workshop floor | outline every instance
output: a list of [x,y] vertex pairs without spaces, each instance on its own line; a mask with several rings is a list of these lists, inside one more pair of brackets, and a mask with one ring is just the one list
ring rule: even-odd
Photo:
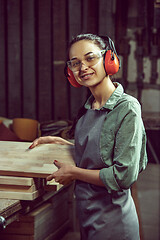
[[145,171],[141,173],[137,182],[137,190],[139,206],[140,211],[140,215],[142,230],[142,240],[159,240],[160,238],[160,164],[148,164],[148,165]]
[[[148,164],[148,165],[145,171],[141,173],[138,180],[136,184],[136,192],[138,203],[139,214],[141,225],[141,240],[159,240],[160,238],[160,228],[159,230],[160,222],[160,164]],[[69,232],[60,240],[80,240],[80,236],[79,232]]]

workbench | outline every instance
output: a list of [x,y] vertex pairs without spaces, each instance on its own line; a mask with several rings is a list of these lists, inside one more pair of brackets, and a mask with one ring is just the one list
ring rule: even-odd
[[73,224],[72,222],[73,206],[74,206],[73,199],[73,184],[60,188],[57,192],[45,192],[43,195],[32,201],[0,199],[0,216],[4,218],[4,222],[1,222],[0,240],[14,240],[12,239],[21,240],[50,240],[48,239],[56,240],[60,239],[68,229],[71,229]]
[[30,142],[20,142],[0,141],[0,219],[0,240],[46,240],[53,239],[58,240],[66,231],[66,230],[72,227],[73,201],[73,193],[74,183],[66,186],[63,186],[58,183],[50,181],[48,185],[45,177],[57,170],[57,167],[52,163],[55,159],[62,162],[67,162],[67,164],[74,164],[73,158],[74,152],[74,147],[69,145],[47,144],[43,144],[29,151]]

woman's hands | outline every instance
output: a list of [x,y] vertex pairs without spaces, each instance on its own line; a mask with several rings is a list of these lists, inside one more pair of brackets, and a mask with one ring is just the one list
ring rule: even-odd
[[70,183],[74,180],[78,180],[95,185],[104,187],[104,184],[100,178],[99,175],[100,170],[96,170],[86,169],[81,168],[71,165],[69,165],[65,163],[61,163],[56,160],[55,159],[54,163],[58,168],[58,170],[47,177],[47,181],[49,181],[53,179],[55,179],[55,181],[61,184],[66,185]]
[[46,180],[49,181],[53,179],[55,179],[55,181],[61,184],[66,185],[70,183],[74,180],[73,176],[72,171],[74,167],[74,166],[64,163],[61,163],[56,160],[55,159],[54,163],[58,168],[58,170],[47,177]]
[[[74,180],[72,174],[72,167],[75,167],[73,166],[65,163],[61,163],[56,160],[55,159],[54,163],[58,168],[58,170],[47,177],[46,180],[49,181],[53,179],[55,179],[55,181],[61,184],[66,185],[70,183]],[[47,136],[43,137],[40,137],[34,140],[32,144],[29,148],[30,149],[31,149],[41,144],[53,144],[70,145],[74,145],[74,144],[60,137],[52,136]]]
[[[54,163],[58,168],[58,170],[47,177],[46,180],[49,181],[53,179],[55,179],[55,181],[61,184],[66,185],[70,183],[74,180],[78,180],[93,184],[100,186],[104,186],[104,185],[99,176],[99,171],[101,170],[96,170],[84,169],[77,167],[73,165],[68,164],[59,162],[60,161],[55,160]],[[56,144],[62,144],[62,145],[66,144],[70,145],[74,145],[74,144],[60,137],[50,136],[44,136],[46,137],[41,137],[34,140],[32,144],[29,148],[30,149],[31,149],[39,145],[40,144],[47,144],[51,143]]]
[[66,145],[64,144],[70,145],[74,145],[74,144],[60,137],[52,136],[46,136],[44,137],[40,137],[34,140],[32,144],[29,148],[30,149],[31,149],[39,145],[40,144],[51,144],[49,143],[57,144]]

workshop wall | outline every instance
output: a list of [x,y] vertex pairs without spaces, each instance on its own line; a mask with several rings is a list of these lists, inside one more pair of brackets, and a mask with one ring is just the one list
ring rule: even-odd
[[123,0],[40,0],[0,0],[0,116],[9,118],[22,117],[36,119],[42,122],[51,120],[68,119],[72,119],[75,115],[78,109],[84,102],[88,94],[86,88],[76,89],[71,87],[64,77],[64,70],[67,46],[72,37],[81,32],[85,33],[88,32],[97,34],[110,36],[115,42],[116,48],[122,61],[122,68],[114,78],[122,83],[126,91],[137,97],[141,103],[144,111],[159,112],[160,86],[160,52],[159,48],[160,44],[160,0],[135,0],[133,1]]

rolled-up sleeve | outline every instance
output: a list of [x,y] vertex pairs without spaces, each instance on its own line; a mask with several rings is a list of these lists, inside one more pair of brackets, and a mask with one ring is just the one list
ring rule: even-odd
[[141,108],[139,103],[135,101],[131,102],[124,104],[121,110],[118,115],[118,119],[122,118],[120,122],[116,121],[119,125],[117,130],[115,133],[115,138],[113,148],[112,163],[113,164],[109,166],[100,170],[100,177],[105,185],[109,192],[112,191],[118,191],[122,189],[127,189],[137,180],[139,172],[146,167],[147,162],[146,147],[146,136],[144,127],[141,116]]

